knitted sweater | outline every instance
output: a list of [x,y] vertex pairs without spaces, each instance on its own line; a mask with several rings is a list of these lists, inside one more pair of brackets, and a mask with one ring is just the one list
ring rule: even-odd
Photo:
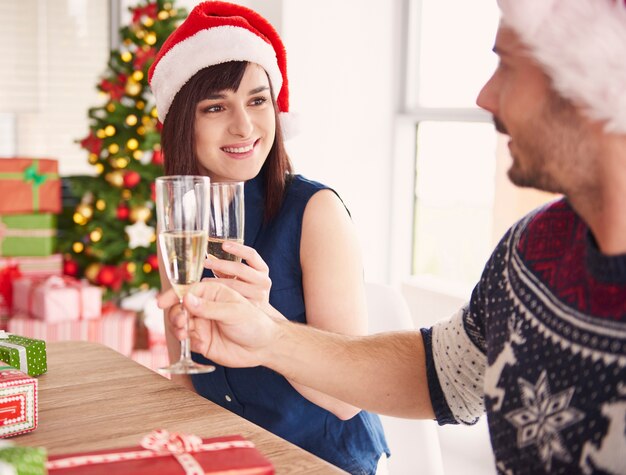
[[497,471],[502,474],[579,473],[626,474],[626,255],[606,256],[600,252],[590,230],[563,198],[536,211],[512,227],[494,251],[468,304],[450,319],[422,331],[426,347],[429,388],[438,423],[471,423],[486,411]]

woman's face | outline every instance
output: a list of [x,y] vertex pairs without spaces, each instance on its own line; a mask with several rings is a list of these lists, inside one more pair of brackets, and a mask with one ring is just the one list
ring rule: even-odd
[[276,122],[268,78],[264,70],[258,65],[250,63],[247,67],[237,91],[223,90],[196,104],[194,132],[199,169],[214,181],[245,181],[253,178],[258,174],[266,159],[274,141]]

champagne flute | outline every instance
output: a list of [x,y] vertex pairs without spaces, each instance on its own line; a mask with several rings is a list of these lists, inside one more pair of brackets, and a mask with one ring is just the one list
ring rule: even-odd
[[[182,310],[185,316],[185,330],[188,331],[188,314],[182,303],[184,297],[194,283],[199,282],[201,278],[208,233],[210,209],[210,181],[208,177],[179,175],[156,178],[156,201],[159,245],[167,276],[173,289],[180,301]],[[215,366],[198,364],[191,359],[189,336],[181,342],[181,353],[179,361],[159,370],[172,374],[195,374],[215,371]]]
[[211,197],[210,202],[211,210],[207,254],[218,259],[240,262],[241,258],[223,250],[221,245],[226,241],[233,241],[243,244],[244,240],[244,182],[212,182],[210,188]]

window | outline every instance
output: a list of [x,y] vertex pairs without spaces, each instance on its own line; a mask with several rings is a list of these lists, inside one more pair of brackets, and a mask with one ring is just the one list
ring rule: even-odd
[[92,167],[88,164],[86,154],[75,141],[88,133],[88,108],[98,104],[100,100],[96,87],[99,76],[105,70],[109,48],[109,2],[86,2],[82,0],[23,0],[19,2],[3,2],[3,13],[0,17],[0,42],[3,46],[3,71],[0,77],[0,136],[2,140],[0,156],[27,156],[59,159],[61,174],[92,173]]

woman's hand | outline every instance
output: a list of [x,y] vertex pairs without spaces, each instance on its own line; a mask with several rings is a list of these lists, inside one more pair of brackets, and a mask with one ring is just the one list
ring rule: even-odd
[[240,258],[246,263],[223,260],[210,257],[205,261],[205,268],[212,270],[215,276],[220,278],[220,283],[238,292],[261,309],[267,309],[269,305],[269,296],[272,283],[269,277],[269,269],[267,265],[255,249],[232,241],[226,241],[223,245],[223,250]]

